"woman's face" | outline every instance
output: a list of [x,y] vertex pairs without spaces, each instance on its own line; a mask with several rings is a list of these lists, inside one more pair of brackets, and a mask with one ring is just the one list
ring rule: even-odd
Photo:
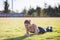
[[29,23],[25,23],[25,26],[29,26],[30,24]]

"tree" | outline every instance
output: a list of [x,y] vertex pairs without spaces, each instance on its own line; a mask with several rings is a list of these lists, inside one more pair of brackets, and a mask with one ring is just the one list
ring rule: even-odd
[[27,14],[27,11],[24,7],[24,11],[23,9],[22,13]]
[[55,14],[55,17],[58,17],[58,8],[56,6],[54,10],[55,10],[54,16]]
[[58,11],[58,15],[60,18],[60,6],[59,4]]
[[47,15],[51,17],[54,16],[56,15],[54,13],[56,12],[54,10],[50,5],[47,10]]
[[9,11],[8,7],[9,9],[9,5],[7,1],[7,0],[4,2],[5,7],[4,5],[4,13],[8,13]]
[[29,8],[28,15],[32,15],[35,11],[34,8],[31,8],[30,10]]
[[36,10],[37,14],[37,16],[40,16],[41,10],[41,8],[37,6]]
[[43,14],[44,16],[48,16],[48,9],[43,8],[45,9],[43,9]]

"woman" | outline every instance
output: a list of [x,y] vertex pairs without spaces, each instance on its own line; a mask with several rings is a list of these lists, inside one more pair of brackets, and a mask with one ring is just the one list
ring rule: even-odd
[[25,36],[29,36],[29,31],[31,33],[38,34],[38,33],[42,34],[46,32],[47,32],[47,28],[48,30],[48,32],[53,30],[51,30],[52,28],[53,27],[50,28],[48,27],[45,29],[41,27],[39,27],[35,24],[31,24],[31,20],[25,20],[24,23],[26,30],[26,32]]

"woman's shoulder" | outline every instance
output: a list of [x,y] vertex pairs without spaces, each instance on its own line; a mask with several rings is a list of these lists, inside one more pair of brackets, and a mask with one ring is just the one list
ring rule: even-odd
[[32,24],[32,26],[36,26],[36,24]]

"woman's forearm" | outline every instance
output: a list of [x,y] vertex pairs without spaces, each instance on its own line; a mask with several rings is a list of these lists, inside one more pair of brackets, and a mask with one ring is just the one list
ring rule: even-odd
[[29,32],[27,30],[25,36],[29,36]]
[[29,34],[29,31],[27,29],[26,34]]
[[33,27],[35,28],[35,34],[38,34],[37,27],[38,26]]

